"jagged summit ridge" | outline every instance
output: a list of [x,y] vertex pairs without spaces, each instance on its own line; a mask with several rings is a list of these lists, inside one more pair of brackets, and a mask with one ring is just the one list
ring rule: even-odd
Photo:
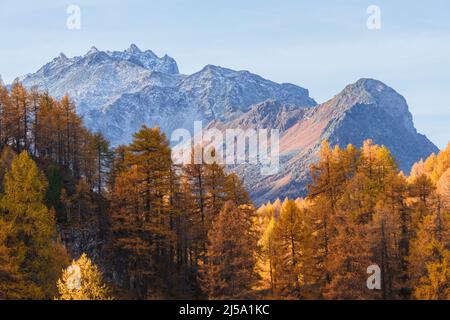
[[166,55],[160,58],[150,50],[143,51],[135,43],[122,51],[102,51],[93,47],[83,56],[70,58],[59,56],[34,73],[26,76],[21,80],[26,87],[36,86],[59,98],[67,93],[74,99],[78,106],[79,113],[83,116],[87,125],[94,130],[101,130],[110,140],[113,145],[130,141],[132,132],[138,129],[143,122],[149,121],[148,125],[159,125],[164,129],[171,130],[175,128],[193,126],[186,123],[195,119],[209,122],[215,119],[227,121],[248,111],[252,105],[270,99],[274,99],[304,107],[310,107],[317,104],[309,95],[308,90],[292,84],[279,84],[263,78],[248,71],[237,71],[209,64],[199,71],[191,75],[181,75],[174,59]]
[[160,58],[150,51],[141,52],[135,45],[131,45],[129,49],[122,51],[100,51],[94,45],[85,55],[69,58],[65,55],[61,54],[50,62],[46,64],[34,74],[29,74],[20,79],[26,87],[36,86],[41,90],[46,90],[55,97],[60,98],[67,93],[74,99],[78,106],[79,114],[84,115],[90,112],[104,109],[124,94],[136,92],[153,83],[152,73],[160,72],[175,77],[179,76],[178,67],[174,59],[167,56]]

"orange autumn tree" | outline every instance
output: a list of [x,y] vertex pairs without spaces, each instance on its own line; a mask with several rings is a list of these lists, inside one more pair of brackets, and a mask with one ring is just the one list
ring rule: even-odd
[[255,272],[256,254],[256,239],[248,236],[251,226],[246,218],[244,210],[239,209],[233,202],[229,201],[224,204],[222,209],[214,221],[212,227],[208,234],[207,258],[206,262],[202,267],[202,279],[201,283],[203,289],[211,299],[239,299],[252,297],[252,287],[256,284],[257,278],[257,273]]
[[[414,166],[411,176],[405,177],[398,169],[395,161],[386,147],[374,145],[369,139],[359,150],[350,145],[344,149],[337,147],[332,149],[327,142],[323,142],[318,162],[311,168],[312,181],[305,206],[301,200],[297,200],[297,205],[305,211],[306,234],[310,240],[299,241],[297,245],[312,253],[298,269],[296,274],[309,275],[309,284],[303,287],[305,297],[332,299],[445,299],[448,287],[449,211],[447,196],[449,192],[448,155],[449,148]],[[269,288],[276,298],[284,298],[280,288],[280,278],[286,277],[287,271],[279,273],[281,262],[290,260],[277,245],[274,235],[282,215],[269,203],[258,209],[258,219],[260,227],[260,242],[263,248],[259,264],[266,286],[260,284],[260,288]],[[369,290],[366,285],[367,276],[366,269],[372,265],[377,265],[381,272],[381,290]]]
[[10,294],[18,293],[23,299],[34,299],[51,298],[56,289],[55,285],[58,272],[66,262],[67,257],[64,249],[56,239],[56,227],[54,213],[44,205],[45,192],[48,185],[44,175],[37,167],[25,150],[12,161],[11,168],[6,174],[4,180],[4,193],[0,200],[0,209],[2,213],[0,220],[0,225],[2,232],[0,247],[0,252],[9,256],[6,260],[9,275],[3,274],[6,279],[14,278],[21,287],[14,289]]

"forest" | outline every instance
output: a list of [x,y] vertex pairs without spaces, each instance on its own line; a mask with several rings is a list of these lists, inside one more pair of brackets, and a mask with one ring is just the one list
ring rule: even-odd
[[[0,87],[0,299],[48,299],[71,300],[140,299],[398,299],[450,300],[450,147],[415,164],[408,175],[402,172],[387,148],[366,140],[361,148],[350,145],[342,149],[323,140],[317,162],[310,167],[310,183],[305,198],[279,199],[256,208],[239,177],[217,163],[176,165],[172,161],[169,141],[161,129],[142,126],[130,144],[111,148],[104,137],[85,128],[73,102],[67,95],[60,100],[33,89],[27,90],[17,80],[10,88]],[[95,229],[98,245],[96,249],[70,246],[63,235]],[[379,267],[381,283],[378,289],[368,289],[368,267]]]

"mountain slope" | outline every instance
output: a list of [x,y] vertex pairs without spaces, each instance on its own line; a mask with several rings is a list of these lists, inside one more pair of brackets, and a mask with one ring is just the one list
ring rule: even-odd
[[77,104],[79,112],[83,117],[88,128],[100,131],[109,139],[112,145],[129,142],[133,133],[144,123],[150,126],[158,125],[170,136],[171,131],[180,128],[192,130],[194,119],[207,123],[213,120],[229,121],[249,111],[251,106],[269,99],[274,99],[306,108],[316,105],[315,101],[309,97],[308,90],[292,84],[278,84],[246,71],[236,71],[212,65],[208,65],[198,72],[191,75],[180,75],[175,61],[167,55],[159,59],[152,51],[142,51],[132,44],[126,51],[102,52],[93,47],[87,54],[81,57],[68,58],[62,54],[36,72],[22,78],[23,84],[27,87],[37,86],[39,90],[48,90],[51,95],[59,98],[68,93]]
[[214,127],[218,129],[239,128],[244,130],[252,128],[277,129],[283,132],[290,128],[303,118],[308,112],[309,108],[304,108],[297,105],[278,101],[279,100],[270,99],[251,106],[249,111],[227,122],[223,122],[219,120],[215,120],[208,124],[206,129]]
[[240,172],[252,186],[253,198],[259,203],[273,199],[281,195],[295,197],[306,193],[306,187],[308,180],[309,165],[316,160],[321,141],[327,139],[331,145],[338,145],[345,148],[350,143],[358,147],[362,146],[363,140],[372,139],[374,143],[388,147],[399,163],[399,168],[408,174],[412,165],[418,160],[438,151],[438,148],[423,135],[419,134],[414,127],[407,103],[403,97],[392,89],[379,81],[370,79],[362,79],[348,86],[339,94],[330,100],[307,111],[299,121],[282,134],[280,141],[281,167],[278,175],[259,178],[255,171],[248,166],[239,168]]
[[247,71],[236,71],[216,66],[208,65],[199,72],[183,78],[173,87],[150,85],[135,93],[123,95],[104,110],[94,111],[86,115],[88,127],[102,131],[108,139],[116,144],[128,142],[132,133],[138,130],[142,122],[152,126],[157,125],[170,135],[174,129],[185,128],[192,131],[195,120],[202,121],[206,124],[214,120],[229,121],[236,118],[249,111],[254,104],[270,99],[277,99],[285,103],[291,103],[296,105],[300,108],[308,108],[317,104],[310,98],[307,90],[291,84],[278,84],[262,78]]

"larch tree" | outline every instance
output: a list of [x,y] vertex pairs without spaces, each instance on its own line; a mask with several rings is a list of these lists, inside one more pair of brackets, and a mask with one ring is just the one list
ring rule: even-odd
[[296,204],[294,200],[286,199],[282,205],[280,215],[274,229],[274,244],[277,254],[275,265],[277,284],[277,291],[281,296],[298,298],[302,297],[302,288],[309,280],[309,272],[308,268],[311,261],[310,251],[307,246],[311,244],[309,238],[311,233],[308,228],[304,213]]
[[75,105],[70,99],[68,95],[64,95],[61,101],[60,105],[62,113],[62,122],[63,126],[62,131],[64,132],[63,137],[63,141],[64,155],[65,155],[63,160],[65,165],[70,165],[72,158],[71,160],[72,151],[74,147],[72,139],[72,131],[75,130],[72,121],[73,119],[72,114],[75,113]]
[[9,137],[9,125],[7,117],[9,111],[11,110],[10,105],[11,102],[8,90],[3,84],[4,83],[0,83],[0,146],[2,147],[7,144]]
[[414,290],[414,295],[416,299],[423,300],[450,300],[450,251],[445,248],[443,244],[434,240],[429,245],[432,254],[431,258],[425,265],[426,272],[420,279]]
[[437,191],[440,196],[441,196],[443,203],[444,209],[448,212],[450,212],[450,168],[448,168],[443,174],[438,181],[437,186]]
[[54,294],[56,279],[55,275],[65,262],[67,257],[64,250],[56,240],[56,228],[54,214],[44,204],[45,191],[48,185],[44,175],[37,167],[26,151],[24,151],[13,160],[10,171],[6,173],[4,181],[4,194],[0,201],[0,208],[4,215],[5,222],[12,224],[8,240],[8,246],[11,253],[18,260],[19,271],[23,276],[27,292],[30,294],[29,298],[42,298],[49,297]]
[[60,279],[59,278],[57,283],[58,291],[58,295],[56,299],[61,300],[112,300],[109,287],[102,281],[102,274],[96,265],[88,258],[86,254],[82,254],[80,258],[72,263],[68,268],[64,270]]
[[336,300],[356,300],[377,298],[376,291],[369,290],[366,285],[367,274],[366,271],[369,266],[372,265],[370,247],[368,244],[366,231],[363,225],[353,222],[349,216],[342,216],[339,224],[337,227],[337,234],[330,246],[330,255],[326,267],[331,276],[331,281],[327,284],[324,295],[325,299]]
[[125,145],[119,145],[111,151],[111,159],[108,177],[107,181],[107,185],[109,190],[113,190],[114,189],[115,179],[117,177],[122,173],[127,170],[127,166],[125,162],[125,157],[127,153],[127,146]]
[[249,225],[246,221],[244,213],[236,207],[233,202],[227,201],[215,220],[208,234],[207,263],[202,268],[202,274],[201,283],[204,291],[210,299],[233,299],[248,298],[252,296],[252,287],[255,285],[258,278],[255,268],[256,258],[256,242],[254,238],[246,236],[248,233]]
[[103,189],[106,183],[108,171],[112,160],[112,154],[110,150],[108,141],[105,139],[101,133],[97,133],[93,136],[91,149],[95,150],[95,157],[94,157],[96,164],[96,172],[94,180],[96,185],[96,189],[99,194],[102,194]]
[[400,261],[398,255],[397,239],[399,238],[400,232],[398,220],[398,216],[394,215],[388,206],[380,200],[374,209],[373,217],[371,221],[368,225],[369,241],[373,255],[372,260],[374,264],[379,266],[381,271],[381,299],[398,299],[399,290],[397,278],[401,273]]
[[344,190],[343,188],[345,173],[340,162],[341,151],[339,148],[331,149],[327,141],[323,141],[321,147],[319,154],[319,161],[315,164],[311,166],[310,171],[312,183],[308,185],[308,198],[313,204],[311,208],[312,212],[313,230],[316,238],[315,245],[316,275],[316,281],[319,287],[324,288],[327,283],[331,280],[330,275],[326,270],[325,266],[327,262],[330,250],[330,244],[335,233],[334,218],[336,216],[338,200]]
[[414,209],[413,223],[417,226],[417,222],[418,223],[427,215],[432,211],[432,199],[435,190],[435,186],[430,178],[426,174],[421,174],[414,179],[410,185],[410,197],[415,200]]
[[168,141],[164,133],[158,127],[154,128],[150,128],[143,126],[140,131],[133,135],[133,140],[128,149],[129,153],[127,159],[128,165],[135,166],[142,178],[140,182],[142,191],[141,196],[144,201],[144,216],[147,222],[148,231],[155,246],[155,260],[167,265],[170,261],[170,244],[174,235],[170,228],[170,203],[169,199],[171,186],[172,166],[171,152]]
[[[205,168],[205,179],[206,193],[207,191],[205,206],[206,204],[206,217],[208,222],[207,226],[208,228],[211,222],[220,211],[225,201],[225,185],[226,177],[223,166],[215,162],[209,164],[204,164]],[[216,155],[215,154],[215,149],[211,151],[212,156]]]
[[13,135],[14,139],[15,147],[20,151],[28,148],[28,137],[27,137],[30,121],[30,107],[28,97],[28,93],[19,81],[15,81],[12,86],[10,95],[11,99],[11,105],[12,109],[10,114],[12,123],[11,124],[14,129]]
[[0,216],[0,300],[20,299],[28,296],[26,292],[25,286],[23,280],[23,274],[20,273],[19,259],[13,255],[7,243],[8,238],[12,235],[12,224],[7,222]]
[[[165,135],[157,128],[151,129],[144,126],[134,136],[133,142],[126,148],[124,169],[115,180],[113,189],[110,196],[111,202],[111,213],[113,236],[112,244],[113,256],[117,257],[116,262],[118,272],[125,276],[127,287],[135,297],[142,298],[161,295],[172,284],[169,278],[170,268],[174,259],[173,247],[175,232],[171,225],[171,213],[172,208],[170,199],[172,168],[170,149]],[[150,283],[159,284],[151,287]]]
[[245,188],[243,183],[237,174],[231,173],[226,176],[224,184],[225,198],[226,201],[233,201],[237,206],[251,203],[250,197],[248,193]]
[[[414,291],[414,296],[419,299],[438,297],[442,300],[443,295],[448,294],[448,276],[450,272],[449,259],[449,243],[448,239],[449,221],[448,212],[445,216],[439,217],[436,213],[424,217],[420,223],[417,232],[417,236],[412,240],[409,261],[410,266],[409,270],[411,285]],[[440,233],[440,228],[438,227],[440,223],[444,223],[446,233],[444,237]]]
[[263,232],[259,243],[261,247],[258,263],[262,284],[261,286],[264,290],[267,286],[264,284],[268,284],[269,289],[272,297],[274,298],[277,287],[276,267],[277,259],[277,253],[276,242],[274,238],[274,232],[276,224],[275,218],[272,217]]
[[[227,193],[226,186],[227,177],[224,171],[223,166],[213,161],[208,164],[203,162],[203,157],[204,149],[198,145],[192,148],[191,155],[191,162],[183,166],[182,171],[182,177],[189,185],[192,195],[191,199],[193,202],[192,210],[193,228],[192,232],[193,240],[193,247],[195,259],[198,265],[205,263],[206,261],[208,233],[211,227],[213,221],[219,213],[228,195],[228,199],[233,196],[229,193]],[[215,149],[211,149],[210,154],[213,158],[215,154]]]
[[14,151],[13,149],[6,145],[3,148],[0,155],[0,192],[3,192],[4,178],[6,172],[10,170],[11,164],[17,155]]
[[153,244],[151,240],[151,236],[148,232],[144,200],[141,196],[142,192],[142,186],[140,182],[142,178],[141,174],[135,165],[130,170],[119,175],[115,180],[115,187],[111,195],[111,211],[112,253],[111,258],[114,267],[120,275],[123,280],[123,287],[130,293],[131,297],[145,299],[148,290],[147,285],[155,270],[152,260]]

